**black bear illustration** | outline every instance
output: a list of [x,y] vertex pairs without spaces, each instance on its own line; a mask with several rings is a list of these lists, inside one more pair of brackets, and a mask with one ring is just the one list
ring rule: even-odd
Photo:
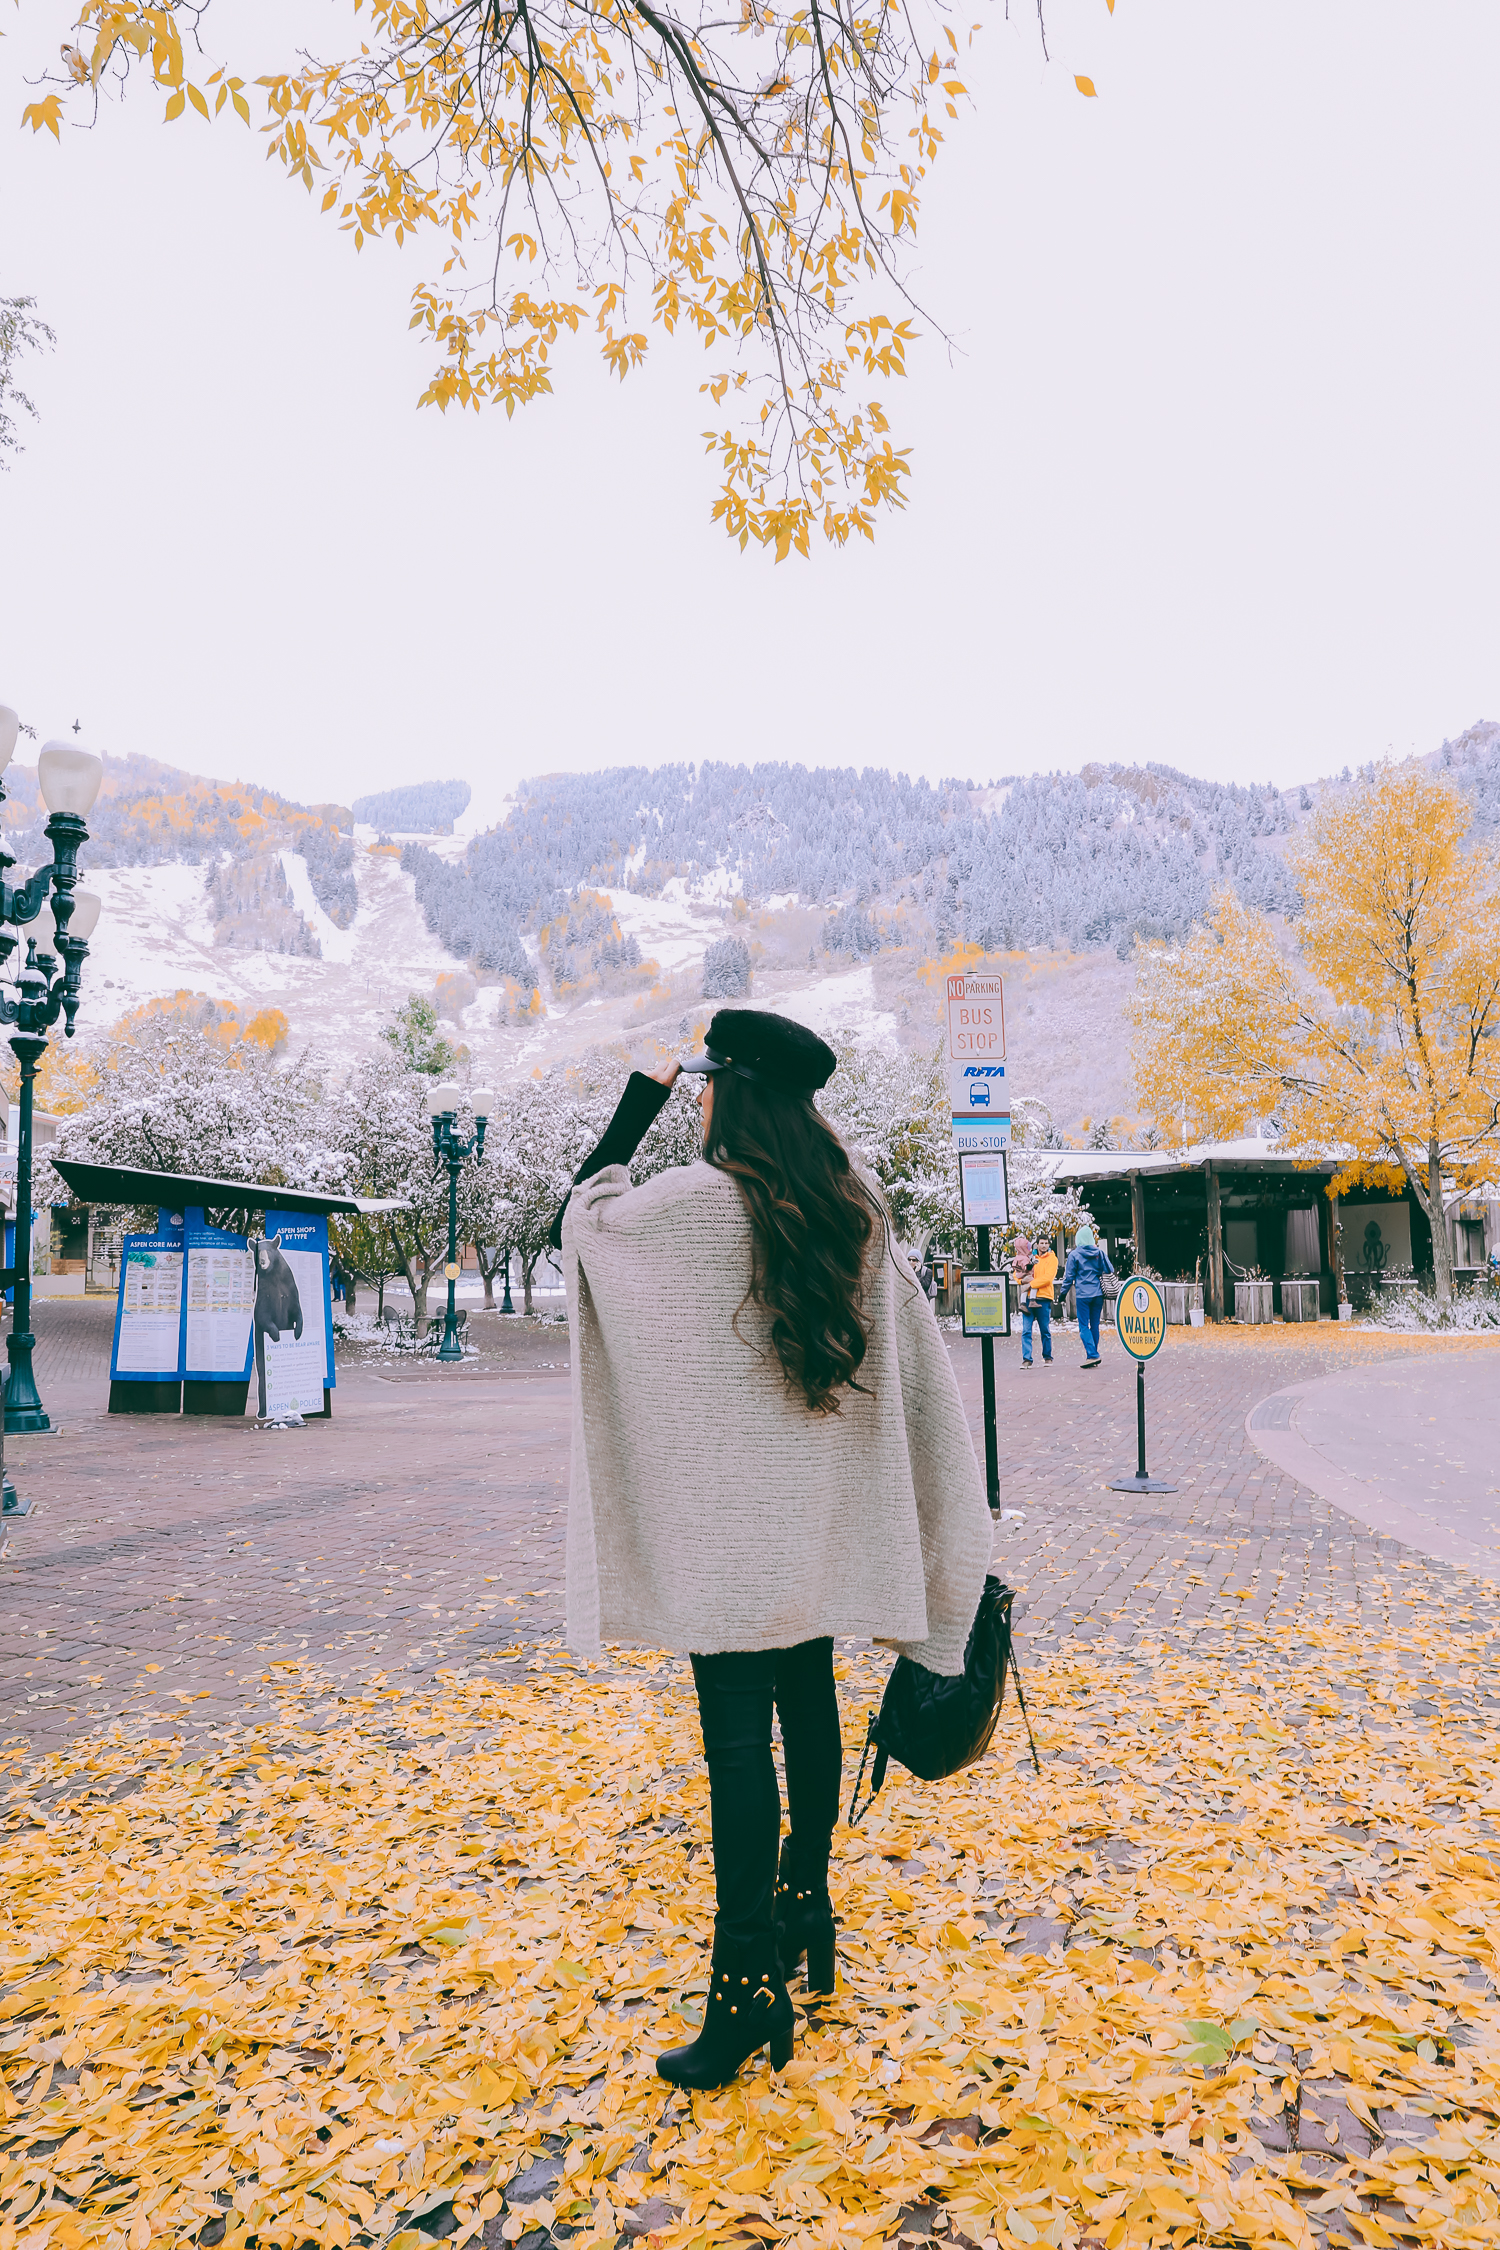
[[263,1420],[267,1413],[264,1345],[267,1336],[277,1342],[288,1329],[298,1341],[303,1333],[303,1314],[295,1276],[281,1253],[279,1237],[263,1237],[252,1242],[256,1265],[256,1290],[254,1306],[255,1355],[258,1383],[258,1413]]

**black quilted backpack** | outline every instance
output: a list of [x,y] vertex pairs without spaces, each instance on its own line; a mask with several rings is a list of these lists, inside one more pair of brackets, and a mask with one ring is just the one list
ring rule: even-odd
[[[993,1576],[987,1576],[967,1645],[963,1672],[955,1677],[936,1674],[907,1657],[897,1658],[877,1714],[871,1718],[850,1805],[849,1822],[856,1824],[880,1790],[892,1757],[923,1781],[947,1777],[979,1759],[989,1746],[1000,1714],[1007,1669],[1012,1675],[1036,1770],[1040,1771],[1012,1643],[1013,1591]],[[857,1811],[859,1792],[872,1747],[875,1753],[869,1795]]]

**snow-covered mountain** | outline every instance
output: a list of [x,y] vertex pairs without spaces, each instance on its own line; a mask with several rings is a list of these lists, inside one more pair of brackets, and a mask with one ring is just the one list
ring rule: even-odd
[[[395,1008],[413,992],[434,998],[481,1075],[501,1080],[614,1044],[645,1058],[678,1046],[706,1020],[705,955],[717,947],[711,985],[724,998],[747,967],[754,1004],[786,1008],[822,1031],[892,1046],[930,1045],[939,1030],[939,961],[966,947],[1005,957],[1014,1090],[1043,1095],[1066,1131],[1131,1111],[1125,1011],[1134,938],[1185,931],[1222,881],[1269,909],[1295,907],[1285,846],[1320,794],[1354,777],[1289,790],[1209,784],[1164,768],[1087,767],[1081,775],[935,787],[872,771],[710,765],[549,777],[521,786],[512,802],[467,809],[465,784],[426,784],[358,807],[384,816],[421,804],[433,817],[426,835],[391,833],[339,806],[299,807],[250,785],[214,783],[136,761],[142,772],[112,767],[84,868],[105,904],[85,971],[79,1040],[97,1040],[139,1003],[186,989],[246,1010],[280,1007],[295,1051],[311,1047],[340,1069],[370,1048]],[[1473,794],[1482,826],[1500,819],[1500,728],[1485,723],[1432,754]],[[32,772],[7,773],[6,840],[22,861],[44,850]]]

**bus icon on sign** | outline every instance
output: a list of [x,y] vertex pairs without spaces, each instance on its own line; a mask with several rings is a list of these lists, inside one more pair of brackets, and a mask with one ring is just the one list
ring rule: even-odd
[[970,1084],[969,1097],[971,1107],[987,1109],[991,1103],[990,1085],[982,1080]]

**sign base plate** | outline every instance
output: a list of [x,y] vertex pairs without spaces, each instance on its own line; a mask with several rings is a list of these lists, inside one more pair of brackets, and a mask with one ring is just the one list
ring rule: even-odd
[[1178,1490],[1177,1485],[1147,1477],[1132,1476],[1111,1482],[1107,1489],[1119,1492],[1148,1493],[1172,1493]]

